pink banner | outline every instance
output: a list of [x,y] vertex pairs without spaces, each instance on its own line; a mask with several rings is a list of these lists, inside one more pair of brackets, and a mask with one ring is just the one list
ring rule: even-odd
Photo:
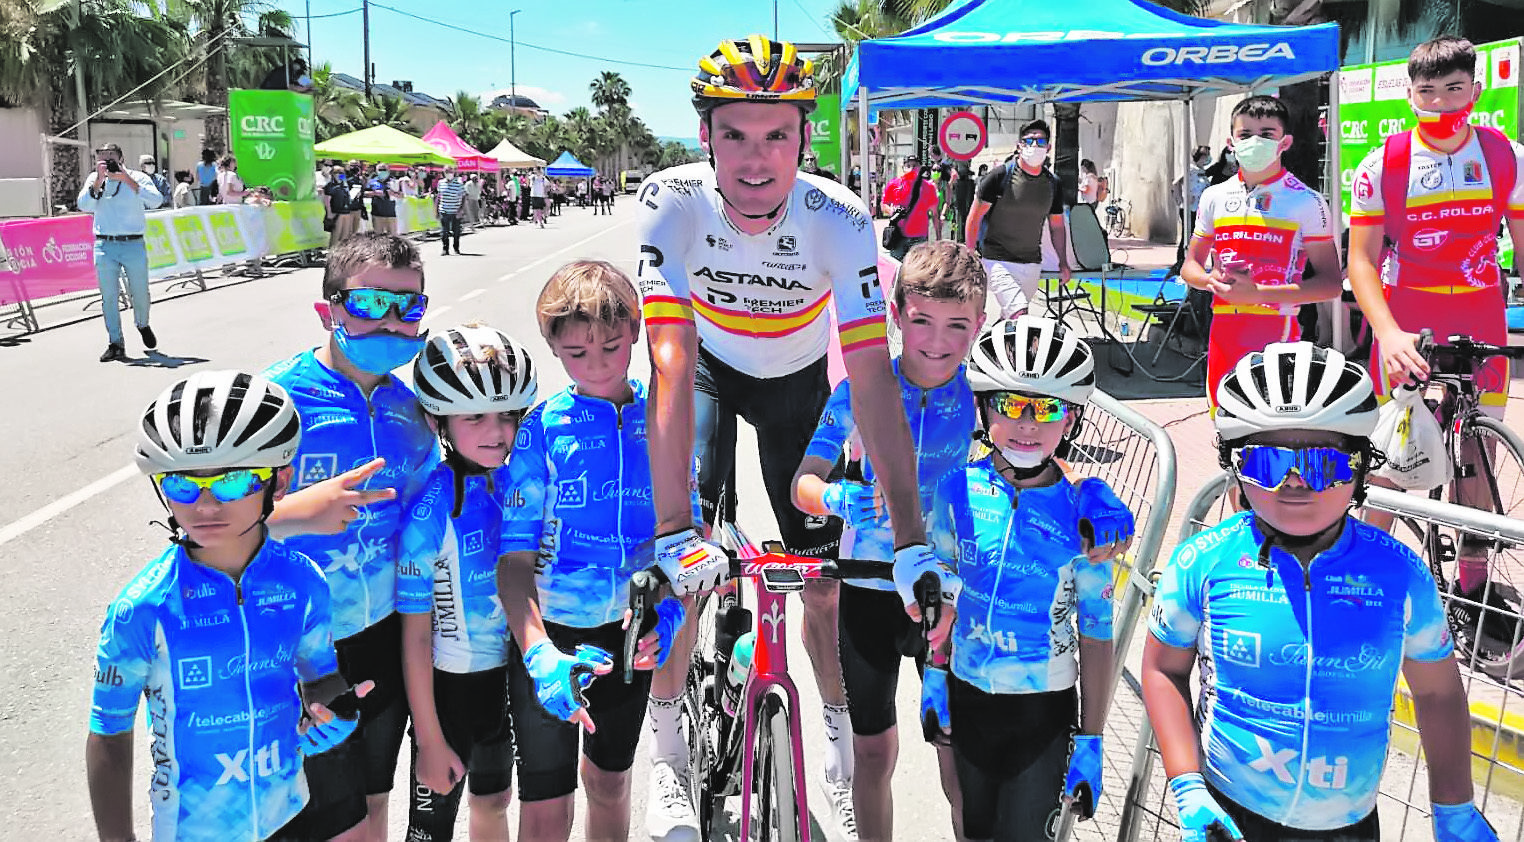
[[55,218],[17,220],[0,222],[0,245],[9,256],[10,271],[0,270],[0,307],[98,288],[93,257],[94,244],[91,215],[75,215]]

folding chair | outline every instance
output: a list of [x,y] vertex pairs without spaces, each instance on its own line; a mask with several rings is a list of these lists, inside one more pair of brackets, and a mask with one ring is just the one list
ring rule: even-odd
[[[1184,380],[1199,366],[1203,366],[1207,357],[1206,342],[1210,327],[1210,293],[1199,290],[1188,290],[1184,297],[1173,301],[1166,299],[1162,283],[1153,302],[1145,305],[1134,305],[1133,309],[1145,316],[1131,345],[1127,350],[1128,357],[1136,365],[1138,344],[1148,342],[1148,332],[1151,324],[1165,325],[1165,331],[1144,373],[1148,378],[1163,382]],[[1149,369],[1156,368],[1171,339],[1177,340],[1177,353],[1191,361],[1184,370],[1175,375],[1164,377],[1153,375]],[[1202,340],[1200,351],[1187,351],[1183,342],[1187,333]]]

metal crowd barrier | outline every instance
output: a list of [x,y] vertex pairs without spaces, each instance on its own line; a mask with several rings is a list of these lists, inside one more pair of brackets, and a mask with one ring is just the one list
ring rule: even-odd
[[[1462,665],[1461,677],[1471,705],[1473,798],[1503,840],[1524,840],[1524,714],[1524,675],[1506,682]],[[1413,703],[1402,684],[1393,705],[1391,742],[1378,798],[1382,840],[1432,840],[1426,769],[1415,723]],[[1145,716],[1141,721],[1126,785],[1117,842],[1178,838],[1178,826],[1153,732]],[[1411,494],[1371,487],[1366,505],[1398,516],[1393,534],[1423,554],[1413,529],[1402,526],[1402,521],[1463,531],[1524,548],[1524,521]],[[1189,504],[1179,540],[1183,541],[1229,514],[1222,495],[1230,480],[1224,472],[1208,481]],[[1451,597],[1441,591],[1442,603]],[[1152,592],[1152,583],[1142,590]]]
[[[1124,745],[1113,732],[1114,725],[1130,733],[1132,721],[1141,716],[1141,699],[1136,690],[1121,691],[1122,669],[1135,636],[1137,622],[1152,590],[1149,576],[1162,546],[1175,497],[1177,469],[1175,447],[1164,429],[1113,397],[1098,390],[1084,411],[1082,427],[1067,460],[1071,475],[1102,478],[1132,510],[1138,526],[1132,549],[1119,560],[1113,592],[1116,670],[1110,694],[1113,700],[1107,716],[1108,745]],[[1106,752],[1103,791],[1094,821],[1076,823],[1066,807],[1057,818],[1054,838],[1060,842],[1071,839],[1101,839],[1099,828],[1113,824],[1123,808],[1127,769],[1121,752]]]

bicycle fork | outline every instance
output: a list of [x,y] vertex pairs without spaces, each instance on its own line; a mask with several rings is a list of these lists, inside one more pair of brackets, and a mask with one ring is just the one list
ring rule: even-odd
[[785,700],[793,771],[792,792],[796,806],[795,815],[799,842],[810,842],[811,838],[801,730],[798,717],[799,703],[797,688],[787,672],[785,597],[759,586],[757,590],[758,604],[758,642],[745,692],[745,715],[741,825],[740,839],[751,839],[752,807],[755,783],[757,752],[757,732],[763,702],[774,692],[781,693]]

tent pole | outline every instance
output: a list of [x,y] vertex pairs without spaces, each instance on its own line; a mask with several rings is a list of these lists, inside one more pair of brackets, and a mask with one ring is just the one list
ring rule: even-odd
[[[1330,207],[1333,218],[1330,226],[1336,244],[1342,243],[1345,223],[1342,196],[1342,164],[1340,158],[1342,139],[1342,121],[1340,115],[1340,73],[1336,69],[1329,77],[1329,103],[1326,117],[1325,142],[1328,171],[1325,177],[1325,195],[1331,198]],[[1342,293],[1334,299],[1332,309],[1333,314],[1331,339],[1332,347],[1342,349],[1346,346],[1347,316],[1347,306],[1344,302]]]
[[858,99],[858,136],[859,140],[860,196],[866,207],[870,209],[870,220],[872,204],[870,197],[871,190],[870,183],[870,168],[868,158],[868,132],[869,128],[868,101],[868,92],[866,87],[859,78]]
[[1193,151],[1196,144],[1194,117],[1194,93],[1190,93],[1184,100],[1184,123],[1183,130],[1184,142],[1182,156],[1181,185],[1181,221],[1182,229],[1180,235],[1182,244],[1188,247],[1193,227],[1189,210],[1191,185],[1190,180]]

